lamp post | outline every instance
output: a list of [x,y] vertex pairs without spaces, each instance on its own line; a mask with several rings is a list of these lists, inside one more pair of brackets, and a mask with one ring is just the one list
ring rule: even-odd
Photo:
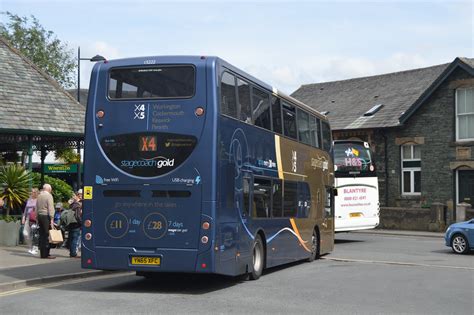
[[80,61],[85,60],[87,60],[93,62],[104,61],[106,60],[103,56],[99,55],[95,55],[94,57],[90,58],[81,58],[80,53],[80,47],[78,47],[78,73],[77,92],[77,101],[80,102]]
[[[94,57],[90,58],[81,58],[80,53],[80,45],[78,48],[78,60],[77,58],[78,66],[77,88],[77,100],[80,104],[80,62],[83,60],[87,60],[93,62],[104,61],[106,60],[103,56],[99,55],[95,55]],[[81,189],[82,184],[81,181],[81,171],[80,150],[80,139],[78,142],[77,148],[77,152],[79,155],[79,161],[77,169],[77,190]]]

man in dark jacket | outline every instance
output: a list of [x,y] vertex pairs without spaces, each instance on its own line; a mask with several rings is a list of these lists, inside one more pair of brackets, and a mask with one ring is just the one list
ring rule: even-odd
[[70,240],[70,258],[78,258],[80,257],[77,253],[79,247],[82,218],[82,188],[74,195],[71,205],[70,203],[70,209],[74,212],[75,222],[69,224],[67,228],[69,232],[68,236]]

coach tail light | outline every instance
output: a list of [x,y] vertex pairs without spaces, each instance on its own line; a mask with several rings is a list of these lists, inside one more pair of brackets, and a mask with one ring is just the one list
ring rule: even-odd
[[99,118],[103,118],[105,116],[105,112],[103,110],[99,110],[98,112],[97,110],[96,117]]
[[85,235],[85,239],[88,241],[92,239],[92,234],[90,233],[86,233]]
[[209,240],[210,239],[206,236],[204,236],[201,238],[201,242],[204,244],[207,244]]
[[92,223],[91,220],[87,219],[89,220],[85,220],[84,222],[84,226],[88,228],[91,227]]
[[202,229],[207,230],[210,228],[210,223],[208,222],[203,222],[202,227]]

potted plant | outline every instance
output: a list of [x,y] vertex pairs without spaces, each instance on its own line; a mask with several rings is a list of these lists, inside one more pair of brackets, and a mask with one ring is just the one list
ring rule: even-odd
[[15,209],[20,209],[23,204],[29,197],[29,186],[30,176],[26,170],[22,166],[14,164],[0,167],[0,185],[4,189],[0,193],[1,205],[4,215],[0,219],[0,245],[13,246],[18,245],[19,237],[20,222],[16,219],[10,216],[10,212]]

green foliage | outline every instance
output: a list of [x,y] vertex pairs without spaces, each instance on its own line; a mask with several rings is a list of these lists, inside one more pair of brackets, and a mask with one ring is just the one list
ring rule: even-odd
[[8,215],[2,215],[1,217],[0,215],[0,220],[2,220],[8,223],[9,222],[15,222],[19,221],[19,219],[15,217]]
[[60,149],[56,149],[55,155],[56,159],[60,160],[65,163],[68,164],[75,164],[80,163],[80,154],[76,153],[73,149],[69,148],[64,148]]
[[0,167],[0,184],[4,191],[0,193],[0,197],[4,200],[6,208],[6,215],[8,216],[11,210],[20,208],[23,204],[29,197],[29,180],[30,178],[28,173],[22,166],[15,164]]
[[61,84],[65,89],[75,85],[76,62],[72,52],[67,45],[59,40],[52,31],[45,30],[38,20],[33,15],[29,19],[9,12],[1,12],[10,20],[6,23],[0,23],[0,35],[6,38],[11,44],[40,68]]
[[[70,199],[73,194],[73,190],[71,186],[64,181],[60,179],[45,175],[44,177],[44,181],[52,186],[53,191],[52,193],[55,204],[57,202],[66,202]],[[41,174],[33,172],[32,174],[33,178],[33,187],[40,187]]]

